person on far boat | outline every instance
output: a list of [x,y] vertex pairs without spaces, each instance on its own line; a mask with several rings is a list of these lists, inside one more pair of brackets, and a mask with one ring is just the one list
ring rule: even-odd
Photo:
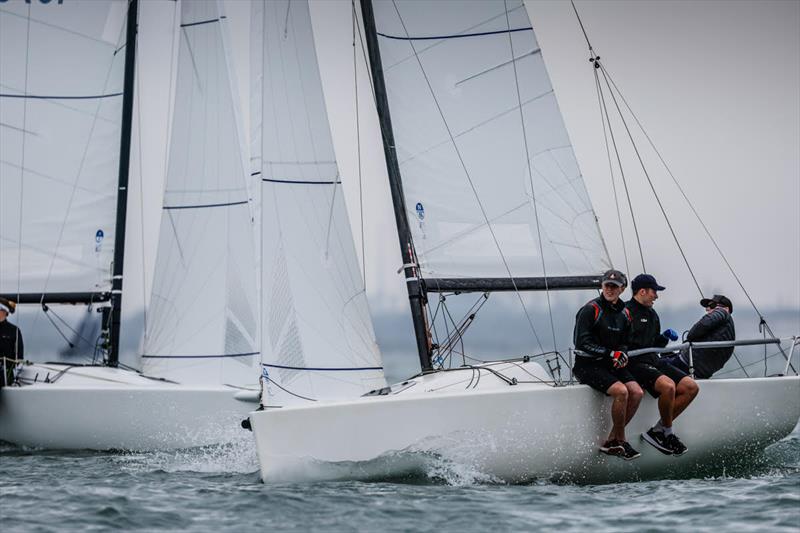
[[[642,387],[657,399],[660,418],[654,426],[642,435],[642,439],[663,453],[669,455],[681,455],[689,450],[672,431],[672,421],[681,414],[697,395],[699,388],[693,379],[685,372],[660,359],[656,353],[648,353],[631,358],[628,369]],[[659,316],[653,307],[659,292],[665,290],[651,274],[640,274],[633,279],[631,286],[633,297],[625,304],[631,316],[631,331],[628,344],[629,350],[664,347],[671,341],[678,340],[678,334],[672,328],[662,332]]]
[[609,270],[603,274],[601,295],[583,306],[577,313],[574,331],[574,341],[576,357],[573,372],[578,381],[612,397],[612,428],[607,439],[600,448],[600,452],[630,460],[641,455],[626,440],[625,427],[635,414],[643,395],[643,391],[631,373],[625,368],[628,363],[626,351],[631,325],[630,315],[620,297],[627,284],[627,279],[623,273],[617,270]]
[[[711,298],[705,298],[700,301],[700,305],[706,309],[706,314],[694,324],[687,334],[685,340],[691,342],[732,341],[736,338],[734,322],[732,318],[732,301],[724,295],[715,295]],[[692,348],[692,358],[694,370],[694,378],[699,379],[707,379],[724,366],[733,353],[733,346],[717,348]],[[689,374],[689,348],[684,348],[680,353],[661,359]]]
[[0,359],[2,363],[3,374],[0,378],[0,387],[11,383],[13,380],[14,369],[17,362],[22,360],[24,355],[24,347],[21,333],[15,325],[8,322],[7,317],[15,311],[16,306],[14,302],[0,297]]

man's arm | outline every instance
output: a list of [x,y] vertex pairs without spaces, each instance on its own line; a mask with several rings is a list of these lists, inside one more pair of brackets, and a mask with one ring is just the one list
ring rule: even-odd
[[20,330],[17,327],[17,353],[16,358],[19,359],[24,359],[24,347],[23,338]]
[[656,333],[653,343],[654,347],[664,347],[669,343],[669,339],[662,334],[657,333],[661,330],[660,319],[657,314],[653,313],[654,315],[654,323],[655,325],[654,330]]
[[587,305],[580,310],[576,318],[576,322],[574,332],[574,340],[575,348],[589,355],[600,357],[607,357],[611,351],[597,343],[592,334],[591,330],[594,325],[594,309]]
[[686,340],[691,342],[700,341],[711,331],[725,322],[727,312],[721,309],[717,309],[702,317],[699,321],[692,326],[687,335]]

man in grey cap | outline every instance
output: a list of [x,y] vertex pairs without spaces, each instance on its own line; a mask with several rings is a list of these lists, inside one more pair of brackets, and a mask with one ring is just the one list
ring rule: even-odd
[[[711,298],[705,298],[700,301],[700,305],[706,309],[706,313],[699,321],[694,324],[687,334],[685,340],[691,342],[732,341],[736,339],[734,322],[732,318],[732,301],[724,295],[715,295]],[[723,347],[721,348],[692,348],[692,357],[695,379],[707,379],[724,366],[733,353],[734,347]],[[688,347],[678,354],[663,358],[662,360],[688,373],[690,373]]]
[[3,374],[0,378],[0,387],[10,383],[13,378],[13,370],[16,364],[17,360],[22,360],[24,355],[24,347],[21,333],[15,325],[7,321],[8,315],[14,312],[16,307],[15,303],[4,298],[0,298],[0,366],[3,370]]
[[625,427],[635,414],[643,395],[643,391],[634,378],[627,370],[628,358],[626,353],[630,326],[630,316],[620,296],[627,285],[627,279],[621,271],[611,269],[603,274],[601,296],[587,303],[577,312],[574,332],[574,341],[576,358],[573,373],[580,383],[585,384],[613,398],[611,410],[612,427],[607,439],[599,448],[599,452],[628,460],[641,456],[625,438]]
[[[627,368],[641,386],[657,399],[660,418],[652,428],[642,434],[642,439],[663,453],[669,455],[681,455],[689,450],[672,431],[673,420],[682,413],[696,396],[699,389],[694,380],[685,372],[660,360],[656,353],[647,353],[632,358]],[[671,329],[661,332],[660,318],[654,308],[654,303],[659,297],[658,292],[665,290],[651,274],[640,274],[634,278],[631,284],[633,296],[625,305],[631,315],[631,332],[628,345],[630,350],[665,347],[669,341],[678,340],[678,333]]]

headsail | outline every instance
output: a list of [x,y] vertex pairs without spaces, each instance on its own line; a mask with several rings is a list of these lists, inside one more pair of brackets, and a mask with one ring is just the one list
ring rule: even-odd
[[576,276],[601,272],[610,264],[587,192],[548,77],[536,37],[521,0],[489,2],[456,1],[420,3],[398,0],[374,2],[375,22],[407,212],[422,275],[434,278],[486,278]]
[[188,383],[254,384],[258,378],[257,309],[254,237],[245,165],[242,155],[243,139],[237,119],[237,97],[232,88],[232,67],[227,51],[227,38],[224,16],[215,2],[182,2],[176,91],[160,237],[142,364],[144,372]]
[[111,290],[111,264],[114,252],[115,217],[123,95],[126,0],[100,3],[74,0],[69,2],[0,2],[0,188],[0,293],[87,293]]
[[266,394],[262,400],[266,405],[278,405],[310,399],[327,399],[359,395],[369,390],[386,386],[347,215],[323,97],[307,1],[272,1],[254,3],[253,57],[262,58],[251,71],[256,93],[261,95],[260,105],[254,105],[252,124],[259,129],[251,136],[262,144],[252,152],[260,155],[262,233],[262,344]]

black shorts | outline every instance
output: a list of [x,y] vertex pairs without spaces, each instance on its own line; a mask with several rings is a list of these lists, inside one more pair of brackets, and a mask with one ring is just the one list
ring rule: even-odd
[[625,368],[618,369],[614,368],[611,359],[607,359],[595,360],[586,358],[582,356],[578,356],[573,369],[573,375],[577,378],[580,383],[585,384],[597,390],[606,394],[608,389],[616,382],[629,383],[627,382],[636,381],[635,377]]
[[634,360],[626,367],[640,385],[651,394],[655,398],[660,397],[655,388],[655,383],[659,377],[663,375],[671,379],[677,385],[687,374],[681,370],[667,363],[660,360],[654,364],[647,362],[637,362]]

